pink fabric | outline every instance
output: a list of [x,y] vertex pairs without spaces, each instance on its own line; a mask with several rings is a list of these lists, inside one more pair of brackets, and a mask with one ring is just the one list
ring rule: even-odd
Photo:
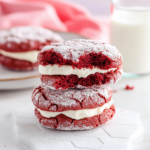
[[89,38],[94,39],[101,40],[107,42],[108,42],[109,36],[108,38],[109,32],[109,20],[105,18],[97,18],[93,16],[83,7],[74,3],[67,2],[62,0],[0,0],[0,29],[5,29],[20,25],[34,25],[41,26],[54,30],[62,31],[66,32],[67,31],[74,32]]

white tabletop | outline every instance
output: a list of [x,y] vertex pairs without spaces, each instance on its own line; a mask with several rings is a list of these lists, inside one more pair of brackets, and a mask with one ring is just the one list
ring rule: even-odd
[[[146,150],[150,149],[150,76],[144,76],[146,77],[134,78],[122,78],[122,80],[116,84],[115,84],[111,86],[113,90],[117,90],[117,92],[113,94],[113,99],[116,106],[117,107],[126,109],[138,112],[140,113],[140,118],[144,126],[144,140],[141,142],[135,145],[133,145],[133,150]],[[28,104],[31,100],[31,97],[32,89],[23,89],[25,90],[5,91],[0,91],[0,150],[29,150],[31,149],[27,147],[18,143],[17,142],[15,138],[15,134],[13,130],[13,111],[24,105]],[[127,84],[135,86],[135,90],[126,90],[124,89]]]

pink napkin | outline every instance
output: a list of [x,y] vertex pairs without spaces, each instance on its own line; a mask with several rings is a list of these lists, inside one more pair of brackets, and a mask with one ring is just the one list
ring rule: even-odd
[[33,25],[42,26],[49,29],[61,31],[66,32],[66,31],[73,32],[77,33],[88,38],[100,40],[107,42],[109,42],[109,19],[103,18],[97,18],[91,15],[88,10],[81,6],[77,4],[68,2],[67,1],[57,0],[4,0],[0,0],[0,29],[5,29],[21,25]]

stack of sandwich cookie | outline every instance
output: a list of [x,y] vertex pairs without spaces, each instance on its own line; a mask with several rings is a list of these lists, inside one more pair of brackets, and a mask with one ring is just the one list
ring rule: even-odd
[[40,77],[42,84],[34,88],[32,95],[32,100],[35,107],[35,114],[38,119],[39,123],[46,127],[54,129],[67,130],[78,130],[91,129],[99,126],[105,123],[113,117],[115,113],[115,108],[113,104],[112,96],[112,92],[109,86],[109,84],[115,83],[121,78],[122,74],[122,57],[118,50],[113,46],[98,41],[90,40],[86,40],[81,39],[68,41],[61,43],[55,43],[45,47],[43,49],[38,56]]
[[30,70],[37,69],[38,65],[37,61],[37,57],[39,52],[43,47],[52,43],[59,42],[63,42],[63,39],[58,35],[47,29],[45,29],[41,27],[25,26],[21,26],[23,27],[15,27],[8,30],[1,31],[0,34],[0,63],[4,66],[10,69],[17,70]]

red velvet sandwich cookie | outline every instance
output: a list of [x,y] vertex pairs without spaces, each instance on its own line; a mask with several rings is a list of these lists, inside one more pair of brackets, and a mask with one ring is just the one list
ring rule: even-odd
[[4,66],[10,69],[17,70],[32,70],[38,67],[37,59],[37,56],[40,50],[45,46],[56,42],[58,43],[63,41],[63,39],[58,35],[47,29],[45,29],[41,27],[25,26],[21,26],[23,27],[15,27],[8,30],[1,31],[0,34],[0,63]]
[[49,46],[44,47],[42,51],[38,55],[39,66],[40,78],[42,83],[48,86],[52,89],[56,89],[61,90],[71,88],[86,88],[94,86],[99,86],[103,84],[111,84],[117,82],[121,78],[122,74],[122,57],[119,51],[115,47],[108,44],[93,40],[77,39],[79,40],[74,40],[68,41],[61,43],[54,43]]
[[54,129],[67,130],[81,130],[94,128],[101,125],[106,123],[106,122],[112,118],[115,113],[115,108],[113,104],[112,97],[112,92],[109,86],[107,85],[103,85],[99,87],[95,87],[83,89],[79,89],[57,90],[53,90],[41,84],[34,89],[32,95],[32,101],[36,108],[35,109],[35,114],[40,124],[41,124],[46,127]]

